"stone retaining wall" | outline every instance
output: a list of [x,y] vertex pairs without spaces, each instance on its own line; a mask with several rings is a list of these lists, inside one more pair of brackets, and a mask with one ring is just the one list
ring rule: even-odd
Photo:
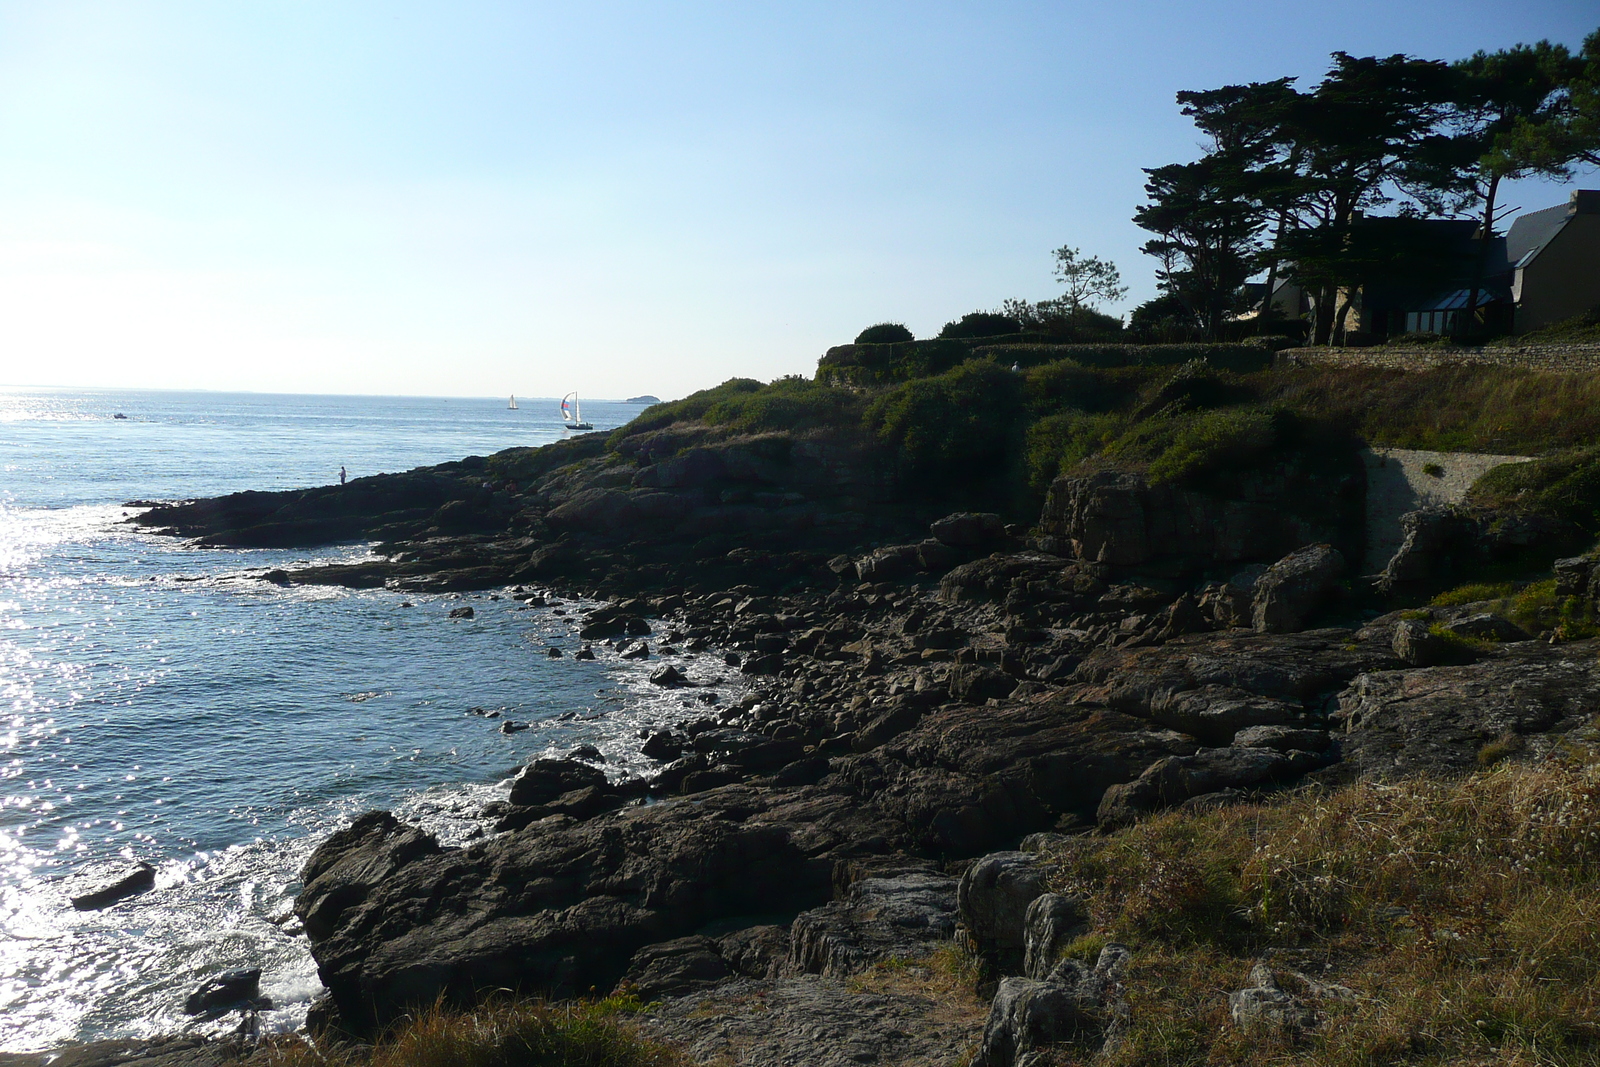
[[1365,348],[1333,348],[1325,347],[1285,349],[1275,356],[1277,366],[1311,366],[1366,367],[1397,370],[1419,370],[1455,365],[1481,365],[1556,371],[1600,371],[1600,344],[1547,344],[1503,347],[1390,346]]
[[1400,517],[1419,508],[1462,503],[1473,483],[1486,472],[1505,463],[1527,462],[1530,457],[1503,455],[1439,452],[1377,447],[1362,451],[1367,480],[1366,507],[1366,557],[1363,573],[1371,575],[1382,570],[1404,540]]

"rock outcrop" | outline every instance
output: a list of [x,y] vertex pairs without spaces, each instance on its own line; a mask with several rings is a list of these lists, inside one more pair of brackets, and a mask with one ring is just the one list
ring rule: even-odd
[[1254,562],[1271,562],[1307,544],[1320,542],[1347,547],[1359,544],[1363,477],[1353,459],[1349,470],[1300,476],[1287,471],[1256,477],[1238,491],[1225,496],[1151,482],[1138,471],[1113,468],[1061,476],[1051,486],[1039,521],[1045,533],[1060,540],[1073,557],[1117,567],[1183,575]]

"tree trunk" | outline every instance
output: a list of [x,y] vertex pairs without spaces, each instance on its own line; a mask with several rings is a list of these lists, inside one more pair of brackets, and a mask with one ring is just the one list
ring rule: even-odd
[[1487,332],[1487,314],[1485,310],[1480,329],[1477,303],[1486,272],[1488,256],[1492,247],[1494,212],[1500,176],[1499,172],[1492,172],[1485,197],[1484,212],[1480,231],[1478,235],[1479,246],[1475,264],[1473,280],[1464,312],[1465,336],[1469,337],[1473,334],[1481,335]]
[[1313,345],[1318,346],[1331,345],[1334,320],[1333,307],[1337,292],[1336,287],[1326,283],[1318,288],[1314,316],[1314,326]]

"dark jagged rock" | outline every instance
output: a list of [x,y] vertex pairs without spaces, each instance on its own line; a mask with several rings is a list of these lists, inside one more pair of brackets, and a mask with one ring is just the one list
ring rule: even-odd
[[1124,825],[1147,813],[1177,806],[1193,798],[1229,789],[1247,789],[1277,780],[1296,770],[1308,770],[1320,761],[1297,767],[1291,754],[1268,748],[1229,747],[1201,750],[1191,755],[1170,757],[1151,766],[1132,782],[1112,786],[1105,792],[1097,813],[1099,823],[1109,828]]
[[592,787],[603,788],[608,784],[604,772],[579,760],[568,758],[559,760],[539,759],[524,767],[513,780],[509,800],[515,805],[531,805],[547,803],[574,790]]
[[1122,992],[1122,975],[1132,954],[1126,946],[1114,943],[1105,946],[1092,969],[1075,960],[1063,960],[1046,980],[1010,976],[1001,981],[992,1004],[975,1067],[1022,1067],[1039,1061],[1036,1055],[1053,1045],[1072,1044],[1091,1054],[1114,1047],[1131,1013]]
[[956,878],[931,871],[909,871],[886,877],[868,877],[853,883],[839,899],[799,915],[791,926],[790,966],[799,971],[844,978],[881,960],[916,958],[926,954],[935,943],[950,940],[956,924]]
[[[864,827],[842,835],[827,828],[859,825],[862,816],[805,796],[763,797],[741,786],[689,803],[629,809],[547,831],[538,825],[461,850],[440,850],[432,839],[385,816],[370,816],[321,845],[306,866],[305,888],[295,904],[312,938],[313,955],[346,1025],[364,1031],[394,1018],[408,1006],[443,996],[462,1001],[496,987],[570,995],[593,986],[609,988],[622,976],[633,954],[646,945],[689,935],[702,924],[725,915],[818,905],[828,896],[830,848],[871,833]],[[797,821],[796,803],[809,817]]]
[[270,1006],[270,1001],[264,1004],[260,994],[260,968],[229,970],[209,979],[186,999],[183,1012],[190,1015],[209,1014],[223,1011],[237,1006],[256,1007]]
[[1483,746],[1508,737],[1516,739],[1529,758],[1557,746],[1568,733],[1585,727],[1600,711],[1600,643],[1589,641],[1557,645],[1534,642],[1511,643],[1491,652],[1477,663],[1421,669],[1377,671],[1360,676],[1340,697],[1335,721],[1344,726],[1342,762],[1323,773],[1337,779],[1361,774],[1391,777],[1420,772],[1457,773],[1476,767]]
[[1078,896],[1044,892],[1030,903],[1024,916],[1023,933],[1024,949],[1023,974],[1036,980],[1046,980],[1060,962],[1066,950],[1077,938],[1090,931],[1091,921],[1084,898]]
[[1040,519],[1041,529],[1070,547],[1073,557],[1121,567],[1142,567],[1184,575],[1247,562],[1270,562],[1308,543],[1324,542],[1347,548],[1359,544],[1363,520],[1364,476],[1354,452],[1321,470],[1281,470],[1250,477],[1228,497],[1178,487],[1170,483],[1152,485],[1143,474],[1132,470],[1106,469],[1060,476],[1051,486]]
[[1345,570],[1345,559],[1338,550],[1327,544],[1315,544],[1301,548],[1272,564],[1256,581],[1252,601],[1252,623],[1258,631],[1266,633],[1296,632],[1304,628],[1305,621],[1338,591],[1338,582]]
[[96,910],[104,908],[130,896],[147,891],[155,885],[156,869],[148,863],[142,862],[136,864],[87,873],[82,880],[92,883],[70,897],[72,905],[76,910]]
[[949,515],[930,524],[929,531],[933,539],[947,546],[969,549],[998,545],[1006,540],[1004,523],[1000,515],[991,513],[957,512]]
[[1428,623],[1415,619],[1401,619],[1394,625],[1392,644],[1393,652],[1409,666],[1428,667],[1468,661],[1474,658],[1469,647],[1432,632]]
[[666,688],[681,688],[692,684],[687,677],[675,666],[669,664],[655,670],[649,677],[649,683]]
[[1506,619],[1493,613],[1482,612],[1450,620],[1443,624],[1443,629],[1456,636],[1472,639],[1506,643],[1531,640],[1532,636],[1520,627]]
[[718,953],[729,967],[738,974],[757,979],[775,979],[789,957],[790,934],[787,928],[769,923],[741,928],[716,938]]
[[653,732],[641,747],[641,754],[651,759],[665,761],[676,760],[683,750],[685,740],[667,729]]
[[1002,852],[985,856],[970,865],[959,881],[958,904],[961,923],[980,952],[990,959],[1002,974],[1018,972],[1024,964],[1028,908],[1045,890],[1043,865],[1035,854],[1022,852]]
[[950,677],[949,690],[953,698],[970,703],[983,703],[990,699],[1002,699],[1010,695],[1017,687],[1017,680],[996,669],[977,665],[961,665],[953,670]]
[[1575,524],[1543,516],[1454,505],[1419,510],[1402,516],[1403,543],[1378,578],[1377,587],[1382,594],[1420,596],[1460,583],[1489,565],[1519,564],[1526,568],[1547,564],[1589,540]]
[[619,987],[628,989],[645,1001],[656,1000],[664,996],[678,996],[713,986],[731,977],[732,973],[719,953],[717,944],[704,936],[693,936],[647,945],[633,955]]

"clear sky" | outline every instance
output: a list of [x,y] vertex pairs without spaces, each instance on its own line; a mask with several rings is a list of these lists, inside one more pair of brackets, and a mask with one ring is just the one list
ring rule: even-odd
[[[1065,243],[1116,261],[1132,289],[1124,309],[1153,295],[1152,263],[1136,251],[1145,237],[1128,219],[1142,199],[1142,168],[1196,157],[1199,141],[1172,101],[1176,90],[1292,75],[1314,84],[1332,50],[1448,59],[1546,37],[1575,46],[1600,23],[1595,0],[1353,0],[1333,6],[1242,1],[713,3],[274,0],[270,3],[0,0],[0,383],[450,395],[679,395],[729,378],[813,372],[818,355],[875,321],[901,320],[923,337],[966,311],[1054,295],[1050,250]],[[1518,186],[1506,202],[1533,210],[1566,199],[1563,187]]]

